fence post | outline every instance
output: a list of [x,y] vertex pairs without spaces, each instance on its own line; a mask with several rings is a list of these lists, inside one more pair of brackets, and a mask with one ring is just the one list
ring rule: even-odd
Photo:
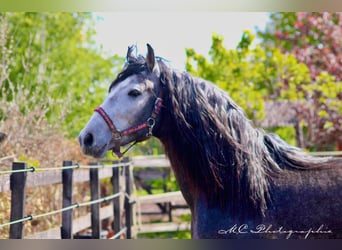
[[[96,204],[91,204],[91,218],[92,238],[95,239],[100,239],[101,228],[100,225],[100,203],[94,203]],[[90,168],[90,182],[91,200],[96,200],[100,198],[100,192],[99,173],[98,168]],[[94,162],[96,163],[91,163],[89,164],[93,166],[98,165],[98,163]]]
[[[62,174],[63,196],[62,207],[64,208],[69,206],[72,205],[73,177],[73,169],[71,168],[69,169],[63,169]],[[64,239],[71,239],[73,238],[72,229],[73,220],[72,219],[72,210],[62,211],[62,217],[61,238]],[[63,161],[63,166],[72,166],[74,162],[70,161]]]
[[[113,212],[114,218],[112,226],[114,233],[118,233],[121,229],[121,214],[120,201],[120,197],[119,197],[113,200]],[[112,179],[111,180],[113,188],[113,194],[119,193],[120,191],[120,171],[119,167],[114,167],[112,171],[113,171]],[[111,163],[116,164],[118,163],[118,161],[114,161]]]
[[[12,173],[10,177],[11,201],[11,209],[10,220],[12,221],[24,218],[25,208],[25,200],[26,182],[27,172],[18,172],[16,173]],[[15,224],[10,225],[10,229],[9,238],[12,239],[23,239],[23,221]],[[23,162],[13,162],[12,166],[12,170],[19,170],[27,168],[27,164]]]
[[128,158],[124,158],[123,162],[128,164],[125,167],[125,193],[125,205],[124,203],[125,210],[126,228],[127,226],[126,238],[131,240],[132,236],[132,226],[133,222],[132,218],[133,218],[132,204],[130,200],[131,199],[132,187],[133,184],[132,181],[133,176],[132,171],[132,167],[130,161],[131,160],[127,157]]

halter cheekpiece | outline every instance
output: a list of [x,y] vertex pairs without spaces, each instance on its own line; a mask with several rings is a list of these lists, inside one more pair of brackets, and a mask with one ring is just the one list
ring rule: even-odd
[[150,117],[144,122],[136,126],[120,131],[116,128],[113,122],[113,121],[101,106],[97,107],[94,111],[100,114],[108,126],[112,134],[112,136],[111,141],[115,142],[115,146],[112,149],[113,154],[117,155],[117,157],[121,158],[131,147],[135,145],[138,141],[133,142],[127,149],[123,152],[120,151],[120,147],[121,141],[123,136],[134,133],[145,128],[148,128],[148,133],[147,131],[146,137],[151,137],[152,135],[153,129],[156,123],[156,119],[160,112],[162,105],[163,100],[162,99],[162,91],[161,89],[159,96],[160,97],[157,97],[155,101],[153,110]]

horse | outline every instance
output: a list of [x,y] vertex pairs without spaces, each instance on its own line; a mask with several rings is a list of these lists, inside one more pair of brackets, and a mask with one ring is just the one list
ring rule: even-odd
[[110,85],[108,94],[103,103],[95,110],[87,124],[80,133],[79,140],[83,153],[96,157],[103,157],[110,149],[121,158],[121,147],[138,143],[154,136],[160,140],[169,159],[181,191],[191,211],[191,234],[193,239],[204,238],[243,239],[248,238],[274,238],[278,239],[301,238],[342,238],[342,160],[336,157],[313,157],[296,147],[288,144],[275,134],[267,133],[260,128],[255,127],[242,110],[226,93],[211,82],[171,68],[165,59],[155,56],[153,48],[147,43],[147,56],[138,55],[135,46],[128,47],[125,63],[122,70]]

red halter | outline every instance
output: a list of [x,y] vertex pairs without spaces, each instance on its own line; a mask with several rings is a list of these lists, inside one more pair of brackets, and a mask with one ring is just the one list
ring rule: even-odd
[[102,107],[97,107],[94,111],[99,113],[106,123],[111,131],[112,135],[111,141],[117,142],[115,144],[115,145],[112,150],[114,154],[115,154],[120,158],[134,145],[138,142],[136,141],[123,152],[120,152],[120,146],[122,137],[126,135],[134,133],[145,128],[148,128],[148,132],[146,136],[151,138],[153,129],[156,123],[156,119],[160,112],[162,105],[163,100],[162,99],[162,91],[160,91],[159,97],[157,97],[155,101],[154,108],[150,117],[144,122],[143,123],[133,127],[120,131],[116,128],[112,120]]

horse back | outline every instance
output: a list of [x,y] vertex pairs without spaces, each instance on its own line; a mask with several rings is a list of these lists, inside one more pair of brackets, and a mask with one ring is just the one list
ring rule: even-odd
[[316,237],[331,238],[342,238],[342,167],[335,168],[331,168],[316,170],[288,170],[277,178],[274,179],[272,183],[270,204],[266,217],[269,221],[279,225],[285,227],[295,230],[309,230],[311,227],[316,229],[323,227],[327,231],[332,231],[332,234],[311,235]]
[[[277,177],[270,180],[270,197],[265,215],[263,216],[251,218],[233,217],[227,212],[217,207],[208,207],[204,199],[200,198],[196,200],[195,206],[192,217],[192,229],[194,238],[276,238],[284,239],[305,238],[342,238],[342,168],[332,168],[320,170],[287,170]],[[245,208],[241,207],[241,211]]]

